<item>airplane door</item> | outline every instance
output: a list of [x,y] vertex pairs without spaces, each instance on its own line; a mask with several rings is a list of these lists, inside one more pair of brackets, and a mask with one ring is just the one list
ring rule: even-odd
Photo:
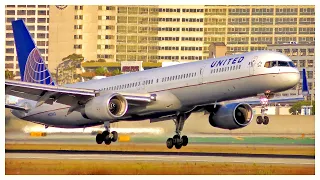
[[199,73],[200,73],[199,76],[199,82],[200,84],[203,83],[204,73],[204,68],[206,66],[203,66],[202,68],[201,66]]
[[146,78],[140,78],[138,83],[140,83],[137,87],[138,90],[145,90],[145,86],[146,80],[145,82]]
[[258,56],[254,56],[250,63],[249,64],[249,75],[254,75],[254,69],[256,65],[258,58]]

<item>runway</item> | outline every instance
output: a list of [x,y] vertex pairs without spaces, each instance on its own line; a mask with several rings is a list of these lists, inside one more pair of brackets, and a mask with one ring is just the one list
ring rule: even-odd
[[[269,136],[263,135],[256,136],[242,135],[199,135],[201,134],[195,135],[194,134],[189,136],[188,135],[190,144],[243,144],[266,145],[277,145],[294,146],[298,145],[309,146],[314,146],[315,142],[314,138],[310,137],[306,137],[302,138],[298,137],[291,138],[285,137],[278,137],[278,135]],[[85,144],[92,145],[96,144],[95,139],[95,135],[85,134],[49,134],[43,137],[32,137],[28,134],[24,133],[6,133],[5,139],[6,143],[15,144]],[[144,143],[160,144],[164,144],[169,136],[164,136],[130,135],[130,142],[139,144]],[[114,143],[116,144],[120,142]]]
[[61,151],[57,150],[53,151],[25,150],[6,150],[6,159],[52,159],[75,160],[90,160],[113,161],[149,161],[172,162],[207,162],[216,163],[220,162],[229,163],[245,163],[268,164],[276,164],[309,165],[315,165],[315,160],[314,156],[290,155],[277,155],[255,154],[247,154],[225,153],[192,153],[174,152],[170,153],[162,152],[136,152],[106,151],[102,152],[98,151]]

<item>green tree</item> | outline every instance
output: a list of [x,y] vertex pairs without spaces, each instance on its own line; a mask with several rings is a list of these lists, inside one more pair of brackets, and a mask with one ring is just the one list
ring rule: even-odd
[[113,71],[112,74],[113,76],[120,75],[123,73],[118,69],[117,69]]
[[[300,102],[296,102],[289,110],[289,112],[295,115],[296,115],[297,110],[300,115],[301,113],[301,106],[309,106],[311,105],[311,101],[298,101]],[[312,101],[312,107],[313,105],[311,112],[313,116],[315,113],[315,101]]]
[[105,74],[109,72],[106,68],[102,67],[98,67],[100,68],[97,68],[95,72],[96,76],[105,76]]
[[103,59],[98,59],[97,62],[107,62]]
[[84,57],[82,55],[73,53],[74,54],[68,55],[68,56],[63,58],[62,61],[69,60],[80,61],[80,62],[84,60]]
[[12,80],[14,77],[13,72],[8,70],[6,70],[5,73],[5,79],[7,79]]

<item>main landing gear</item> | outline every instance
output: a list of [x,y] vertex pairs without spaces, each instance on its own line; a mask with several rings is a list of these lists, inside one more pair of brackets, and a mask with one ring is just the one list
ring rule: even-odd
[[113,142],[116,142],[118,139],[118,133],[116,131],[112,131],[110,134],[110,122],[108,121],[107,120],[104,124],[104,126],[106,130],[101,133],[100,133],[96,135],[96,140],[97,144],[102,144],[103,142],[107,145],[110,145],[112,141]]
[[167,148],[171,149],[174,145],[176,149],[180,149],[183,146],[187,146],[188,142],[188,137],[184,135],[182,136],[180,136],[182,130],[184,125],[185,120],[187,119],[187,115],[183,113],[184,114],[179,114],[175,120],[174,118],[174,122],[176,127],[175,133],[177,134],[172,137],[174,138],[168,138],[166,142]]

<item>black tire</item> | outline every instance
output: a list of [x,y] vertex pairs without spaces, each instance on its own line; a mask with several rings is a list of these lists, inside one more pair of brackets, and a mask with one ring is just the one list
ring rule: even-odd
[[113,131],[111,132],[112,136],[111,142],[112,140],[112,142],[116,142],[118,139],[118,133],[115,131]]
[[102,144],[102,143],[104,140],[104,136],[101,134],[97,134],[96,137],[96,143],[98,144]]
[[173,147],[173,138],[168,138],[166,142],[167,148],[170,149]]
[[173,143],[174,145],[179,143],[180,141],[180,136],[178,135],[174,135],[173,138]]
[[182,145],[183,144],[178,144],[180,143],[176,144],[175,145],[176,150],[177,149],[181,149]]
[[269,124],[269,117],[268,116],[264,116],[263,123],[265,125]]
[[184,135],[185,136],[182,136],[181,140],[182,138],[182,145],[185,146],[188,144],[188,137]]
[[262,116],[258,116],[256,120],[257,124],[262,124],[263,123],[263,119]]
[[104,137],[109,136],[110,132],[108,131],[103,131],[102,134]]
[[111,138],[107,136],[104,141],[106,145],[110,145],[111,143]]

